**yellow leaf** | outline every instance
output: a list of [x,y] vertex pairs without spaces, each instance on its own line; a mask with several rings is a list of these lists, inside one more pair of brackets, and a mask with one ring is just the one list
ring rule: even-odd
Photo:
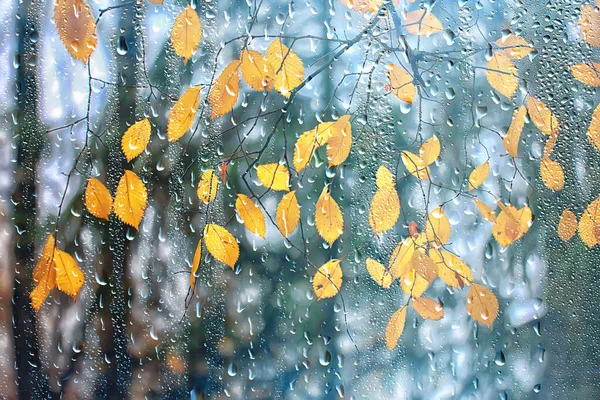
[[32,307],[38,312],[51,290],[56,287],[56,269],[53,261],[54,251],[56,245],[54,235],[48,235],[40,257],[33,271],[33,281],[36,286],[31,292],[30,296]]
[[329,166],[336,166],[342,164],[347,158],[350,153],[352,142],[352,136],[350,119],[350,115],[344,115],[339,118],[329,130],[326,149],[329,162]]
[[176,54],[184,58],[184,65],[191,58],[198,46],[202,36],[202,32],[200,20],[195,10],[189,5],[176,17],[171,34],[171,41]]
[[434,134],[432,137],[423,143],[419,150],[419,156],[423,161],[426,165],[430,165],[435,162],[435,160],[439,157],[441,148],[439,139]]
[[386,66],[387,70],[387,74],[390,84],[392,93],[398,98],[403,101],[412,104],[416,93],[416,89],[413,83],[413,77],[401,67],[393,64],[389,64]]
[[390,273],[385,266],[378,262],[370,258],[367,258],[366,263],[367,269],[372,279],[379,285],[386,289],[389,289],[391,285],[393,279]]
[[577,218],[575,214],[569,209],[565,209],[561,215],[559,223],[557,230],[558,236],[565,242],[571,239],[574,235],[577,229]]
[[468,179],[468,189],[473,190],[479,187],[484,182],[487,177],[489,173],[490,165],[489,167],[489,162],[486,161],[474,169],[471,173]]
[[524,125],[525,121],[525,117],[527,113],[525,106],[521,105],[513,114],[510,126],[505,137],[503,141],[504,146],[510,156],[514,157],[518,157],[518,148],[520,139]]
[[581,31],[581,35],[585,42],[592,46],[600,47],[600,11],[592,5],[585,5],[581,7],[581,12],[579,20],[579,27]]
[[284,165],[277,163],[272,163],[257,166],[257,176],[260,182],[266,187],[274,190],[289,191],[289,185],[290,175],[288,170]]
[[406,14],[404,17],[404,26],[409,34],[423,36],[429,36],[433,34],[439,33],[444,31],[443,27],[440,21],[431,13],[426,12],[426,10],[416,10]]
[[518,70],[509,57],[503,52],[495,52],[487,65],[486,78],[491,87],[504,96],[510,99],[516,91],[519,83]]
[[238,71],[241,62],[239,60],[235,60],[228,65],[214,82],[208,96],[208,100],[211,105],[211,120],[226,114],[232,110],[237,100],[239,93],[239,78]]
[[531,209],[529,207],[525,206],[518,210],[512,205],[506,206],[499,202],[498,205],[503,209],[498,215],[492,230],[493,235],[496,240],[502,247],[506,247],[517,240],[524,236],[529,229],[532,219]]
[[180,138],[188,131],[192,124],[199,105],[201,86],[189,87],[176,103],[171,112],[169,118],[167,130],[167,137],[169,142],[175,142]]
[[437,276],[437,266],[430,257],[423,252],[419,251],[416,251],[411,258],[411,267],[418,275],[422,277],[430,284],[434,281]]
[[[305,168],[309,163],[316,149],[327,142],[332,136],[343,135],[342,131],[344,130],[348,131],[351,129],[349,121],[350,115],[344,115],[336,121],[320,123],[314,129],[304,132],[298,139],[295,145],[293,160],[294,166],[298,172]],[[330,156],[328,148],[328,158]]]
[[389,268],[392,279],[400,278],[408,273],[411,267],[411,260],[415,250],[415,246],[414,239],[409,237],[398,244],[392,253],[389,264]]
[[593,86],[595,87],[600,86],[600,63],[589,62],[581,64],[573,65],[569,67],[574,77],[581,82],[589,86]]
[[389,169],[382,165],[378,169],[376,173],[376,184],[378,189],[395,189],[395,180],[394,176]]
[[595,108],[592,117],[592,119],[587,132],[587,139],[599,153],[600,151],[600,105]]
[[268,91],[274,88],[275,80],[275,73],[272,64],[268,62],[265,56],[254,50],[243,50],[240,56],[241,63],[240,66],[240,71],[243,78],[250,87],[257,91]]
[[473,278],[472,272],[468,265],[455,255],[447,251],[439,249],[431,249],[429,254],[431,258],[437,266],[437,274],[441,280],[449,286],[456,288],[461,287],[463,283],[470,284]]
[[430,212],[427,221],[425,232],[428,241],[437,243],[439,245],[443,245],[447,243],[451,235],[451,226],[449,221],[447,217],[444,213],[442,209],[438,207]]
[[393,350],[396,346],[399,339],[403,332],[405,324],[407,311],[405,305],[399,309],[393,314],[388,323],[386,329],[386,344],[389,350]]
[[96,217],[108,220],[113,204],[113,199],[109,191],[103,183],[96,178],[90,178],[86,187],[85,196],[85,203],[89,212]]
[[89,5],[83,0],[57,0],[55,5],[54,16],[54,21],[60,38],[66,48],[73,58],[83,61],[85,64],[96,47],[97,43],[96,28],[95,20],[91,12]]
[[300,219],[300,209],[297,200],[295,191],[291,191],[283,196],[276,210],[276,222],[279,229],[284,236],[287,237],[296,229]]
[[400,203],[398,195],[394,188],[388,189],[378,189],[375,193],[371,202],[369,213],[369,223],[371,228],[375,234],[380,234],[386,232],[394,226],[400,214]]
[[151,132],[151,126],[149,120],[146,118],[137,122],[127,129],[121,140],[121,148],[128,162],[129,162],[143,152],[149,141]]
[[422,317],[426,319],[436,320],[440,320],[444,315],[444,311],[442,305],[432,299],[423,297],[419,297],[412,300],[412,305],[415,311]]
[[486,204],[476,199],[474,199],[474,201],[478,209],[484,218],[490,222],[495,222],[496,219],[493,210]]
[[142,181],[133,171],[125,170],[124,174],[120,180],[116,191],[113,205],[115,213],[120,220],[126,224],[138,229],[146,208],[148,197],[146,187]]
[[409,173],[423,180],[429,180],[429,168],[425,162],[418,156],[413,153],[406,151],[402,151],[401,157],[404,164]]
[[490,290],[483,286],[478,284],[472,284],[467,299],[467,310],[470,316],[478,322],[489,327],[491,329],[499,311],[499,306],[497,298]]
[[292,91],[302,83],[304,79],[304,67],[301,59],[289,48],[282,44],[280,40],[274,40],[268,48],[266,53],[266,57],[268,61],[272,66],[275,73],[275,79],[274,86],[276,90],[286,97],[289,97]]
[[[360,13],[377,12],[379,8],[383,3],[384,0],[340,0],[341,3],[348,8]],[[393,1],[397,4],[397,0]]]
[[218,188],[219,181],[217,175],[214,170],[208,168],[202,175],[197,188],[197,195],[201,201],[208,204],[214,200],[216,196]]
[[319,268],[313,279],[313,289],[317,297],[317,300],[334,297],[340,290],[342,283],[343,273],[341,268],[340,261],[336,259],[332,259]]
[[429,286],[430,282],[411,268],[405,275],[400,278],[400,282],[402,290],[407,294],[411,295],[413,298],[417,298],[421,296],[426,290]]
[[543,158],[540,164],[540,174],[545,185],[545,186],[554,191],[559,191],[563,189],[564,185],[564,173],[562,167],[556,162],[548,158]]
[[201,260],[202,250],[202,241],[200,240],[197,245],[192,263],[190,275],[190,286],[193,291],[195,287],[196,275],[196,274],[199,268]]
[[315,222],[317,230],[320,236],[330,245],[343,233],[344,226],[342,213],[337,203],[331,196],[329,191],[329,187],[327,184],[323,189],[321,194],[316,204],[315,217]]
[[520,59],[525,57],[533,51],[533,49],[529,43],[519,35],[512,34],[506,37],[498,39],[495,43],[509,58],[514,59]]
[[233,270],[239,257],[239,246],[232,234],[226,228],[213,224],[207,224],[204,229],[203,237],[205,245],[209,253],[217,260],[229,266]]
[[84,282],[84,273],[78,268],[77,263],[71,255],[55,247],[54,254],[54,262],[56,269],[56,284],[58,289],[76,299],[79,292]]
[[593,247],[598,243],[598,238],[596,234],[600,225],[600,198],[598,198],[592,202],[583,213],[579,222],[578,229],[579,236],[589,249]]
[[554,131],[558,131],[559,127],[559,123],[558,120],[551,111],[545,104],[531,96],[527,96],[527,110],[532,122],[541,132],[547,135],[551,135]]
[[242,220],[245,226],[250,232],[259,236],[264,239],[266,232],[265,218],[258,206],[248,197],[242,194],[237,194],[238,197],[236,201],[236,209],[239,216]]

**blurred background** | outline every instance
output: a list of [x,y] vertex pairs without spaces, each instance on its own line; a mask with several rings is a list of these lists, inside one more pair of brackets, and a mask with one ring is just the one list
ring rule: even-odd
[[[386,63],[400,63],[389,14],[356,13],[337,0],[192,0],[202,24],[203,37],[197,52],[185,66],[168,40],[174,20],[186,4],[180,1],[88,1],[97,23],[98,44],[87,65],[72,58],[57,35],[52,1],[8,0],[0,10],[0,222],[0,397],[10,399],[111,399],[292,398],[447,399],[600,398],[600,360],[598,247],[588,249],[577,236],[565,243],[555,234],[560,214],[567,206],[580,215],[600,189],[600,156],[585,139],[592,112],[600,100],[597,91],[576,81],[565,66],[600,59],[600,52],[582,42],[577,24],[582,3],[575,1],[398,1],[398,12],[427,8],[441,21],[445,31],[427,38],[408,37],[410,47],[438,56],[418,65],[425,87],[411,108],[386,91]],[[477,281],[491,288],[500,301],[500,313],[492,330],[475,323],[465,312],[466,291],[452,291],[437,281],[427,294],[444,303],[445,317],[440,321],[424,321],[409,313],[404,334],[393,352],[385,348],[385,328],[390,316],[406,299],[398,286],[387,292],[372,281],[365,268],[365,257],[387,260],[414,220],[421,230],[428,211],[443,204],[453,229],[449,247],[470,265]],[[314,272],[303,253],[283,241],[275,226],[268,226],[265,240],[249,233],[234,216],[235,193],[248,193],[240,177],[263,147],[261,162],[276,162],[291,156],[297,135],[349,112],[352,116],[354,144],[349,159],[340,167],[329,169],[321,151],[297,185],[304,227],[289,238],[318,266],[332,258],[343,258],[344,282],[339,296],[317,302],[310,283]],[[233,112],[217,120],[208,120],[207,88],[191,132],[175,144],[166,141],[166,125],[173,103],[191,84],[207,87],[228,62],[236,59],[249,33],[249,48],[263,52],[277,36],[302,58],[307,75],[320,71],[288,105],[281,95],[255,92],[242,82],[240,98]],[[119,146],[122,133],[134,122],[147,116],[152,122],[152,138],[146,151],[129,166],[146,182],[150,201],[138,233],[111,216],[109,222],[94,218],[85,209],[82,196],[88,176],[100,177],[113,193],[126,165]],[[514,109],[529,92],[548,104],[562,124],[554,156],[565,171],[567,184],[561,192],[552,192],[540,182],[539,165],[545,138],[529,123],[524,126],[519,160],[506,156],[502,143]],[[491,224],[481,218],[473,202],[458,195],[470,170],[489,159],[492,170],[484,188],[516,206],[529,205],[534,213],[534,224],[523,239],[503,250],[491,236]],[[76,302],[55,289],[37,315],[30,306],[31,276],[46,236],[56,229],[60,247],[76,257],[86,281]],[[517,64],[522,81],[514,102],[498,96],[484,78],[490,43],[509,33],[520,34],[537,50]],[[374,173],[382,163],[398,174],[398,191],[403,211],[396,227],[380,239],[372,239],[366,212],[375,189]],[[235,271],[205,256],[193,294],[188,290],[191,260],[206,220],[225,225],[240,241],[241,255]],[[315,202],[327,182],[344,213],[345,233],[331,248],[317,234],[314,225]],[[442,143],[441,156],[432,168],[432,185],[425,188],[399,164],[399,150],[417,152],[420,144],[435,133]],[[238,146],[243,137],[245,156],[232,160],[210,216],[194,192],[201,172],[217,168]],[[86,140],[87,126],[95,133],[66,189],[67,177]],[[339,57],[334,55],[362,32],[374,17],[382,20]],[[281,194],[269,192],[261,199],[273,215]],[[281,111],[287,114],[270,142],[266,141]],[[480,199],[494,205],[493,197],[481,194]],[[259,183],[253,171],[248,171],[252,184]],[[59,205],[65,201],[57,226]]]

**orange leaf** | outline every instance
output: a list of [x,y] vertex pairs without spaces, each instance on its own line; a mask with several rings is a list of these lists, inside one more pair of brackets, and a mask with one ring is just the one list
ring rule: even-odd
[[82,0],[57,0],[54,12],[54,20],[61,40],[73,58],[83,61],[85,64],[97,45],[96,28],[95,20],[92,15],[89,5]]
[[113,199],[109,191],[103,183],[96,178],[90,178],[86,187],[85,196],[85,201],[86,207],[90,213],[96,217],[108,220],[113,204]]
[[226,114],[232,110],[237,100],[239,93],[239,79],[238,70],[241,63],[239,60],[235,60],[228,65],[214,82],[209,94],[208,100],[211,105],[211,120]]

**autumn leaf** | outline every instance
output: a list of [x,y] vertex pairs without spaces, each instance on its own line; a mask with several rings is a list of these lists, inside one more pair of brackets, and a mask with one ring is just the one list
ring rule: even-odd
[[239,257],[239,246],[233,235],[228,230],[221,226],[214,224],[207,224],[204,229],[203,237],[206,248],[211,255],[218,261],[229,266],[233,270]]
[[490,60],[487,65],[486,78],[491,87],[504,96],[510,99],[517,90],[519,82],[519,75],[516,67],[508,56],[503,52],[494,52]]
[[419,297],[412,300],[411,304],[416,312],[422,317],[426,319],[436,320],[440,320],[444,316],[444,312],[443,307],[439,303],[432,299],[423,297]]
[[[372,13],[377,12],[379,8],[383,3],[384,0],[340,0],[341,3],[348,8],[360,13],[366,13],[370,12]],[[394,1],[397,2],[397,0]]]
[[576,215],[569,209],[565,209],[561,215],[559,223],[557,230],[558,235],[564,242],[569,241],[573,237],[576,232],[578,223]]
[[56,270],[56,285],[58,289],[76,299],[79,292],[84,282],[84,273],[78,268],[77,263],[71,255],[55,247],[54,251],[54,255],[53,259]]
[[[326,143],[334,136],[338,137],[342,137],[352,130],[349,121],[350,115],[344,115],[336,121],[321,123],[311,130],[304,132],[298,139],[295,145],[293,159],[294,166],[298,172],[305,168],[310,162],[315,150]],[[343,162],[348,155],[351,143],[351,135],[350,142],[342,143],[340,139],[330,151],[328,147],[328,157],[331,163],[335,161]]]
[[214,200],[217,194],[218,187],[219,181],[216,172],[212,169],[207,169],[202,175],[198,184],[197,191],[198,196],[201,201],[208,204]]
[[557,162],[552,160],[548,158],[543,158],[540,164],[540,174],[545,185],[545,186],[554,191],[559,191],[563,189],[564,185],[564,173],[562,167]]
[[430,284],[434,281],[437,276],[437,267],[433,260],[426,254],[421,251],[415,251],[411,258],[410,266],[418,275],[422,277]]
[[123,136],[121,142],[121,148],[128,162],[132,160],[143,152],[149,141],[151,132],[151,126],[149,120],[146,118],[139,121],[129,127]]
[[464,283],[469,284],[473,279],[472,271],[467,264],[455,255],[445,250],[439,249],[431,249],[429,254],[431,258],[437,266],[437,274],[440,279],[450,287],[457,288],[461,286],[459,279]]
[[468,179],[468,191],[473,190],[479,187],[485,180],[489,174],[490,167],[488,160],[474,169],[471,173]]
[[600,105],[595,108],[592,117],[592,119],[587,132],[587,139],[599,153],[600,151]]
[[341,165],[346,160],[350,153],[352,142],[352,133],[350,119],[350,115],[344,115],[339,118],[328,131],[328,136],[326,149],[330,167]]
[[527,113],[525,106],[521,105],[513,114],[510,126],[505,137],[503,141],[504,146],[508,154],[512,157],[518,157],[518,148],[520,139],[524,125],[525,121],[525,117]]
[[344,225],[342,213],[337,203],[331,196],[329,190],[329,184],[323,188],[323,190],[316,204],[315,215],[315,222],[317,230],[320,236],[330,245],[343,233]]
[[494,213],[492,209],[486,204],[477,199],[473,199],[478,209],[484,218],[490,222],[495,222],[496,218]]
[[382,165],[378,169],[376,173],[376,185],[378,189],[390,189],[395,188],[395,179],[393,173],[389,169]]
[[184,65],[191,58],[198,46],[202,36],[202,32],[200,20],[195,10],[189,4],[176,18],[171,33],[171,41],[176,54],[184,58]]
[[389,350],[393,350],[396,346],[399,339],[403,332],[405,324],[407,311],[405,306],[403,306],[394,313],[390,319],[387,325],[386,330],[386,344]]
[[66,48],[73,58],[83,61],[85,64],[97,46],[96,23],[89,6],[84,0],[57,0],[55,4],[54,15],[54,21],[60,38]]
[[551,111],[550,108],[540,101],[531,96],[527,96],[527,110],[533,124],[543,133],[550,136],[554,131],[558,131],[559,127],[559,124],[558,120]]
[[444,31],[442,24],[433,14],[424,10],[415,10],[404,15],[404,26],[409,34],[423,36],[429,36],[433,34],[439,33]]
[[531,46],[525,39],[518,35],[512,34],[507,36],[499,39],[494,43],[510,58],[513,59],[520,59],[525,57],[529,54],[534,50]]
[[239,60],[235,60],[228,65],[214,82],[208,96],[208,100],[211,106],[211,120],[226,114],[232,110],[237,100],[239,93],[239,79],[238,70],[241,63]]
[[419,156],[423,161],[427,165],[431,165],[438,158],[440,154],[441,148],[440,142],[436,135],[433,135],[432,137],[425,141],[419,150]]
[[419,274],[411,267],[405,275],[400,278],[400,282],[401,288],[405,293],[415,298],[422,296],[429,286],[430,282],[425,278]]
[[366,266],[369,273],[372,279],[380,286],[386,289],[389,289],[391,285],[393,279],[390,273],[385,266],[373,259],[367,258],[366,262]]
[[415,154],[408,151],[402,151],[401,156],[402,161],[409,173],[415,176],[420,179],[425,180],[429,180],[429,176],[430,172],[429,168],[425,162],[421,158]]
[[91,214],[98,218],[109,220],[109,215],[113,205],[113,199],[108,189],[101,181],[96,178],[90,178],[87,184],[85,194],[85,201],[86,207]]
[[32,307],[38,312],[52,289],[56,288],[56,269],[53,261],[54,251],[56,245],[54,235],[50,233],[47,238],[39,259],[33,271],[33,281],[36,286],[31,292],[30,296]]
[[400,278],[408,273],[411,267],[411,263],[412,257],[415,251],[415,244],[413,238],[406,238],[396,246],[390,258],[389,264],[389,268],[392,278],[396,279]]
[[581,31],[581,35],[585,42],[592,46],[600,47],[600,10],[591,5],[583,5],[582,7],[578,25]]
[[451,235],[451,226],[449,220],[440,207],[438,207],[430,212],[428,216],[426,225],[425,230],[425,235],[428,241],[437,243],[439,245],[443,245],[447,243]]
[[276,210],[276,222],[279,229],[284,236],[287,237],[296,229],[300,219],[300,210],[295,191],[291,191],[283,196]]
[[532,219],[531,209],[529,207],[525,206],[518,210],[514,206],[510,205],[507,206],[498,201],[498,204],[502,210],[498,215],[492,229],[493,236],[502,247],[506,247],[517,240],[524,236],[529,229]]
[[266,230],[265,218],[259,207],[248,197],[242,194],[238,194],[236,202],[236,210],[240,218],[243,222],[245,226],[250,232],[259,236],[264,239],[265,238]]
[[390,83],[392,93],[398,98],[403,101],[412,104],[416,93],[416,88],[413,83],[413,78],[406,70],[399,66],[393,64],[389,64],[386,66],[387,70],[387,76]]
[[267,61],[272,65],[275,75],[274,88],[284,96],[289,98],[291,92],[303,82],[304,78],[304,67],[301,59],[297,56],[295,52],[282,44],[280,40],[274,40],[268,48],[266,54]]
[[332,259],[319,268],[313,279],[313,289],[317,297],[317,300],[334,297],[340,290],[342,283],[343,274],[340,263],[340,260]]
[[53,234],[48,236],[39,260],[33,272],[33,280],[36,286],[30,294],[32,305],[35,310],[39,311],[46,298],[52,289],[57,288],[75,299],[84,283],[84,275],[77,265],[77,263],[72,256],[58,248]]
[[267,188],[280,191],[289,191],[290,179],[290,175],[288,169],[284,165],[277,163],[272,163],[270,164],[265,164],[257,166],[257,176],[260,182]]
[[170,113],[167,130],[167,137],[169,142],[174,142],[181,138],[191,127],[200,101],[200,96],[201,86],[189,87],[184,94],[178,100]]
[[191,267],[190,276],[190,286],[193,291],[195,287],[196,275],[196,274],[199,268],[201,260],[202,252],[202,241],[200,240],[197,244],[192,263]]
[[274,88],[275,73],[272,64],[268,62],[265,56],[254,50],[245,50],[241,52],[240,61],[241,59],[240,70],[243,78],[248,84],[252,88],[257,91],[268,91]]
[[596,198],[585,210],[580,219],[578,226],[578,232],[580,237],[589,249],[593,247],[599,242],[596,233],[600,224],[600,198]]
[[[380,234],[386,232],[394,226],[400,214],[400,201],[394,185],[393,177],[391,177],[391,173],[383,164],[378,170],[377,175],[379,177],[378,182],[382,185],[375,193],[371,202],[369,213],[369,223],[371,228],[376,234]],[[392,182],[387,182],[389,176]]]
[[483,286],[478,284],[472,284],[467,299],[467,310],[470,316],[478,322],[489,327],[491,329],[499,311],[499,306],[497,298],[490,290]]
[[138,229],[146,208],[148,197],[146,187],[142,181],[133,171],[125,170],[123,175],[120,180],[116,191],[113,205],[115,213],[120,220],[126,224]]
[[581,64],[573,65],[569,67],[574,77],[578,80],[586,85],[596,87],[600,86],[600,63],[589,62]]

